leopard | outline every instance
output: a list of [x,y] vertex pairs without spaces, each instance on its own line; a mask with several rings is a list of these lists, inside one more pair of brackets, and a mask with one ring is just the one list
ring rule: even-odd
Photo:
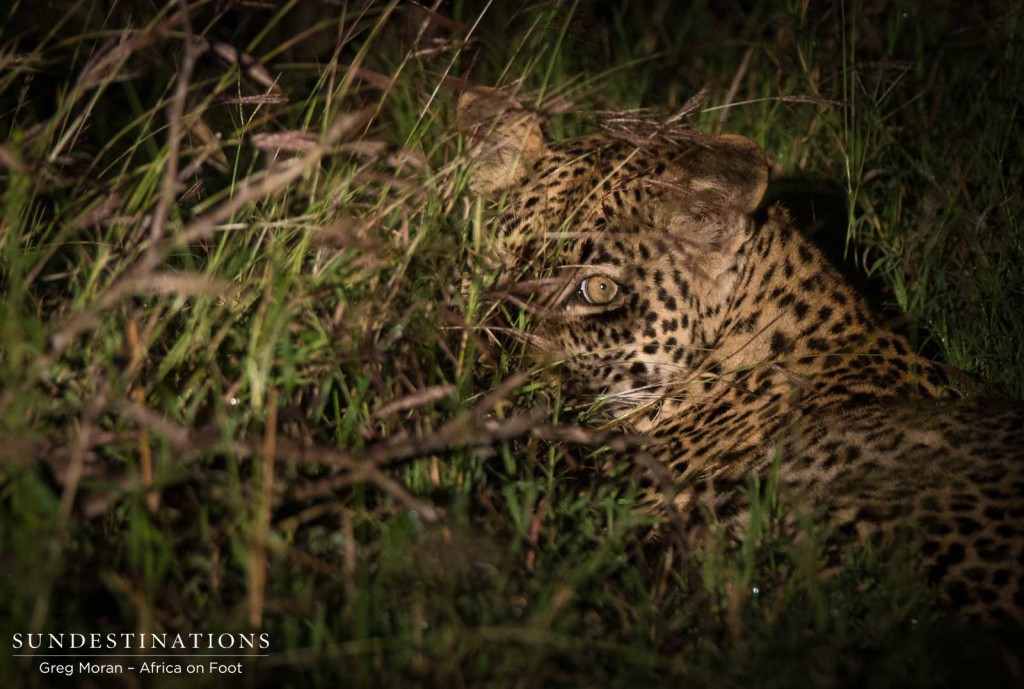
[[532,326],[521,334],[540,364],[557,367],[559,379],[570,397],[604,404],[669,481],[666,503],[699,543],[711,523],[741,533],[750,513],[749,481],[773,478],[794,503],[819,519],[839,541],[912,534],[922,571],[942,602],[976,622],[1019,626],[1024,620],[1024,405],[970,390],[961,372],[917,352],[798,228],[784,205],[765,202],[770,172],[764,150],[748,137],[705,134],[687,125],[624,113],[606,118],[598,132],[557,141],[544,135],[545,118],[506,92],[478,87],[460,94],[455,122],[470,151],[469,188],[497,208],[492,252],[498,276],[493,293],[531,313]]

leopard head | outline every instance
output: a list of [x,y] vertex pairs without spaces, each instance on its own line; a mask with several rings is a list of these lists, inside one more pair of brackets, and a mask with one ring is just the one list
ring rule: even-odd
[[475,90],[460,97],[457,124],[473,150],[472,190],[498,200],[501,211],[494,251],[502,267],[497,289],[538,315],[530,339],[544,357],[568,367],[570,388],[579,395],[601,395],[617,406],[633,406],[661,398],[687,382],[714,345],[725,304],[745,259],[743,248],[753,231],[752,213],[760,204],[768,181],[764,152],[753,142],[740,136],[710,136],[679,127],[648,126],[629,132],[609,132],[553,143],[543,136],[540,118],[513,99],[493,90]]

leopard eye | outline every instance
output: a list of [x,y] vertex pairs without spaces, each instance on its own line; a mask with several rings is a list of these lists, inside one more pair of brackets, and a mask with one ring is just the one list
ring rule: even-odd
[[589,304],[594,305],[607,305],[615,298],[619,291],[618,285],[611,279],[605,276],[598,275],[585,278],[579,283],[579,292],[584,300]]

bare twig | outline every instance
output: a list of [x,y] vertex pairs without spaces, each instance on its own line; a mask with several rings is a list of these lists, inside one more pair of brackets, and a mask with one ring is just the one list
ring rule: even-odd
[[374,411],[372,415],[375,419],[384,418],[395,413],[423,406],[437,400],[442,399],[454,393],[456,389],[454,385],[448,384],[430,387],[387,404]]

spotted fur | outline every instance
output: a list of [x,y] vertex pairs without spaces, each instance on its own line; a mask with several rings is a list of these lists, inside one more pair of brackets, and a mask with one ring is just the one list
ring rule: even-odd
[[537,116],[498,92],[481,90],[463,95],[458,110],[459,127],[476,150],[475,190],[505,199],[495,247],[503,268],[501,289],[540,316],[530,337],[541,357],[562,363],[567,387],[575,396],[601,398],[622,412],[627,426],[649,438],[647,449],[676,479],[675,507],[699,539],[707,508],[726,524],[742,524],[746,510],[744,486],[778,462],[780,487],[805,509],[819,512],[836,533],[863,537],[908,530],[918,539],[924,569],[951,603],[985,620],[1024,620],[1024,410],[1010,403],[962,398],[951,387],[947,368],[913,353],[905,339],[885,326],[778,206],[759,210],[768,179],[764,153],[743,137],[712,137],[681,129],[651,127],[551,143],[542,136]]

